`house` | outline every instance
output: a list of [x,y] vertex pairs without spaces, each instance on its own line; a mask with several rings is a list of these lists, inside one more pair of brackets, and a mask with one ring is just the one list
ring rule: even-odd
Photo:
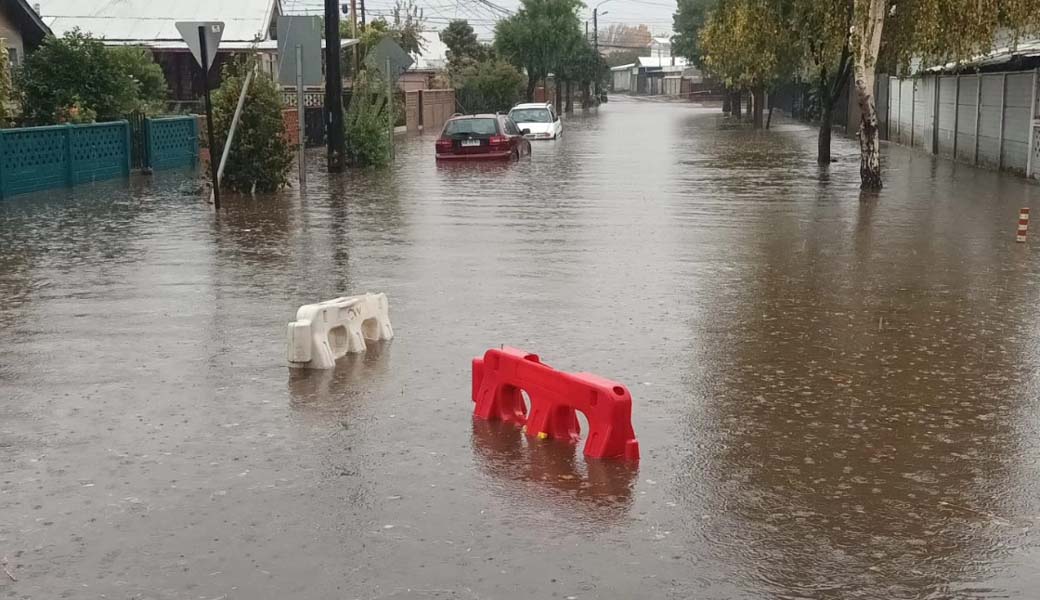
[[27,51],[31,51],[41,44],[44,38],[52,32],[33,8],[24,0],[0,0],[0,37],[8,51],[9,62],[12,67],[21,63]]
[[671,48],[671,39],[667,37],[653,37],[649,46],[651,57],[664,58],[669,59],[672,57]]
[[632,82],[638,71],[634,62],[628,64],[616,66],[611,68],[612,92],[629,92],[633,91],[633,87]]
[[222,21],[225,25],[219,50],[209,75],[211,88],[219,84],[221,65],[237,54],[259,53],[261,69],[273,76],[277,75],[276,21],[281,9],[279,0],[179,0],[166,2],[154,0],[41,0],[40,18],[58,37],[76,28],[102,39],[107,45],[140,47],[151,51],[156,61],[163,69],[174,101],[196,102],[203,92],[193,58],[175,25],[178,21]]
[[669,76],[681,76],[688,65],[686,59],[682,57],[676,57],[670,56],[659,56],[639,57],[633,70],[632,81],[632,91],[639,94],[658,95],[665,93],[664,77]]

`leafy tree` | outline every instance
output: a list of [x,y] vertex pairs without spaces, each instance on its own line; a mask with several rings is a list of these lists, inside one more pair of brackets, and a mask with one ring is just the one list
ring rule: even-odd
[[48,37],[36,51],[28,55],[23,66],[15,75],[16,87],[21,96],[24,115],[35,122],[52,123],[69,113],[70,107],[78,107],[74,112],[80,114],[94,114],[103,119],[118,118],[135,109],[161,102],[166,96],[166,82],[158,83],[162,76],[161,69],[150,61],[150,56],[132,51],[106,48],[100,40],[76,29],[59,38]]
[[388,164],[391,142],[386,111],[391,110],[392,99],[388,99],[385,82],[374,72],[365,70],[356,81],[344,123],[347,160],[354,166],[363,167],[370,166],[381,167]]
[[10,117],[8,103],[12,95],[12,83],[10,75],[10,69],[9,56],[4,39],[0,37],[0,126],[6,125]]
[[391,31],[395,40],[406,52],[420,56],[425,49],[422,34],[426,22],[423,10],[417,6],[413,0],[395,0],[395,5],[392,11],[392,26]]
[[566,81],[572,81],[578,83],[582,90],[584,107],[589,105],[589,88],[598,81],[603,82],[609,70],[605,61],[596,51],[593,46],[580,38],[567,49],[567,53],[563,56],[556,74]]
[[699,36],[702,29],[706,23],[709,13],[715,9],[721,0],[678,0],[677,9],[673,16],[673,29],[675,33],[671,39],[673,54],[687,58],[693,64],[699,67],[703,67]]
[[831,137],[834,108],[844,89],[852,66],[852,59],[850,43],[850,30],[852,23],[852,0],[842,0],[823,2],[816,0],[794,0],[792,14],[794,30],[798,32],[798,39],[803,41],[803,50],[807,63],[806,68],[816,88],[815,101],[819,105],[820,123],[818,138],[818,164],[830,164]]
[[626,51],[614,52],[604,55],[604,58],[608,67],[613,67],[635,63],[638,58],[644,54],[637,50],[624,50]]
[[699,40],[704,68],[719,78],[728,88],[752,90],[755,102],[754,119],[756,127],[761,127],[764,91],[790,76],[799,62],[798,46],[778,3],[773,0],[729,0],[710,15],[699,35]]
[[273,192],[287,184],[287,176],[293,162],[293,149],[286,139],[282,114],[280,87],[268,76],[257,69],[254,60],[244,60],[224,64],[221,87],[212,94],[215,142],[210,148],[212,160],[218,160],[225,144],[246,73],[254,69],[254,75],[245,99],[238,126],[231,146],[221,184],[240,193]]
[[476,33],[465,19],[454,19],[439,34],[440,39],[447,47],[447,58],[449,63],[456,62],[463,58],[468,58],[479,60],[483,58],[485,53],[483,47],[479,42]]
[[991,49],[996,38],[1003,31],[1008,31],[1013,39],[1017,39],[1022,33],[1036,31],[1040,25],[1040,0],[857,0],[853,0],[851,50],[854,60],[854,84],[861,115],[859,135],[861,154],[861,188],[874,190],[881,189],[880,150],[874,86],[877,66],[884,56],[892,66],[908,67],[911,57],[921,58],[924,64],[941,64],[964,61]]
[[143,49],[128,47],[108,48],[118,70],[130,78],[136,86],[136,97],[128,100],[133,110],[140,110],[144,112],[154,114],[162,111],[163,102],[168,95],[168,86],[162,69],[153,59],[151,52]]
[[467,113],[475,113],[505,111],[514,106],[522,96],[524,88],[524,77],[514,66],[500,59],[490,59],[479,62],[468,58],[462,58],[458,67],[452,69],[452,82],[456,90],[456,99],[459,106]]
[[499,54],[516,66],[525,70],[527,75],[526,98],[531,100],[538,81],[544,78],[561,64],[561,60],[567,49],[583,37],[577,12],[582,5],[581,0],[521,0],[521,7],[514,15],[497,23],[495,29],[495,47]]

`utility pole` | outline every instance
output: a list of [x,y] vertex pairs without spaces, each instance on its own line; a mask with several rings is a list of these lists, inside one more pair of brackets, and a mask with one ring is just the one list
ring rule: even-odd
[[[358,30],[357,7],[356,0],[350,0],[351,33],[351,37],[356,40],[358,39]],[[353,70],[354,78],[356,81],[360,68],[360,63],[359,44],[354,44],[353,49]]]
[[593,11],[593,27],[594,35],[593,33],[594,43],[594,48],[598,56],[598,6]]
[[326,66],[325,99],[327,150],[328,172],[341,172],[344,168],[345,144],[343,126],[343,120],[340,33],[339,32],[339,9],[338,0],[325,0],[324,5],[325,10]]
[[[593,27],[594,47],[596,56],[597,58],[597,63],[599,59],[598,42],[598,5],[593,11]],[[600,97],[599,88],[599,77],[598,73],[594,80],[595,102],[598,102]]]
[[365,0],[360,0],[360,5],[361,23],[363,29],[366,25]]

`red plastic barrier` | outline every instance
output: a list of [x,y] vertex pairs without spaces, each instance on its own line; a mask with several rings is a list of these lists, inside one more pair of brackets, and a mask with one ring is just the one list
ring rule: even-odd
[[[540,362],[538,356],[518,349],[507,348],[487,350],[483,358],[472,359],[472,396],[475,403],[474,416],[484,420],[501,420],[525,426],[527,435],[542,438],[560,439],[575,442],[579,439],[580,428],[575,410],[585,413],[590,429],[584,452],[587,458],[622,458],[628,460],[639,460],[639,447],[631,423],[631,395],[622,384],[588,373],[569,373],[556,370]],[[527,393],[530,400],[530,415],[526,409],[520,390]]]

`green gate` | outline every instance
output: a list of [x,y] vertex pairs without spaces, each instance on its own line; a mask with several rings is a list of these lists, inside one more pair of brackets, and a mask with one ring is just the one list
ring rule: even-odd
[[197,119],[193,116],[180,116],[176,117],[150,118],[145,120],[145,137],[147,141],[147,155],[151,169],[160,169],[196,166],[199,154],[199,145]]

